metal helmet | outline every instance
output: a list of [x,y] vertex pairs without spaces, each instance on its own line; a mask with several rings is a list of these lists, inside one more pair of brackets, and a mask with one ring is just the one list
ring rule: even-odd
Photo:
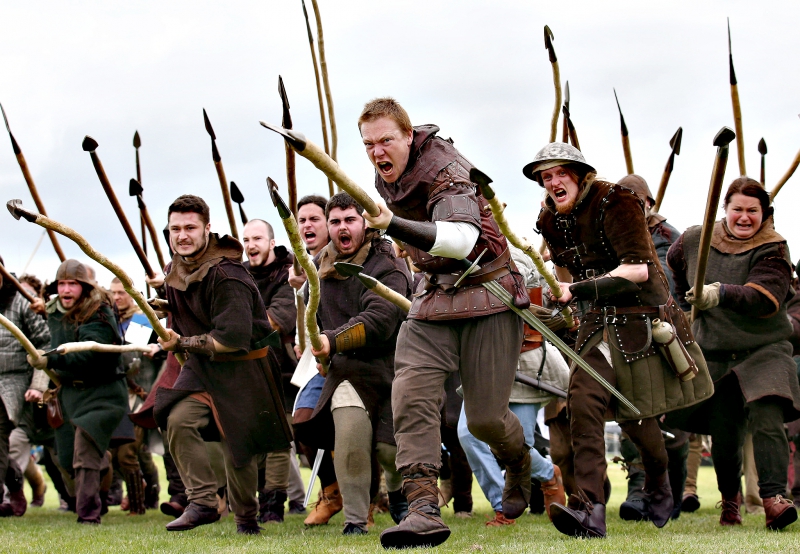
[[618,185],[628,188],[638,195],[645,205],[647,199],[655,206],[655,200],[645,180],[641,176],[634,174],[628,174],[617,182]]
[[525,166],[522,171],[525,176],[530,179],[538,182],[537,175],[540,172],[560,165],[573,164],[581,166],[586,170],[590,172],[595,172],[594,168],[586,163],[585,159],[580,150],[568,144],[560,142],[552,142],[547,145],[536,154],[533,161]]
[[74,280],[90,286],[94,288],[98,287],[97,283],[91,276],[90,272],[84,264],[74,259],[69,259],[61,263],[56,274],[55,280],[47,286],[46,293],[50,295],[57,294],[58,281],[62,280]]

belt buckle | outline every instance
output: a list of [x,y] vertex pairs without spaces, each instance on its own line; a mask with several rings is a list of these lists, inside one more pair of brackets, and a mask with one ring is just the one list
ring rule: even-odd
[[624,322],[625,317],[624,314],[621,318],[617,318],[616,307],[614,306],[607,306],[602,308],[604,319],[605,325],[616,325],[619,320],[622,320],[622,324],[626,323]]
[[80,390],[84,390],[86,389],[85,382],[82,380],[72,380],[72,385],[75,389]]

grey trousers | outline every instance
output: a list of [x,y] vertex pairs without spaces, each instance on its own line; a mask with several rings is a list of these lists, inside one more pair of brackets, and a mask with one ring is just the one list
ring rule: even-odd
[[395,362],[395,375],[392,392],[393,416],[397,446],[396,467],[402,472],[415,464],[430,464],[438,469],[441,465],[440,407],[443,400],[444,382],[450,373],[460,371],[469,430],[478,439],[488,444],[501,461],[515,460],[525,452],[523,427],[507,406],[514,381],[522,338],[522,321],[512,311],[482,317],[433,323],[409,319],[403,323],[398,337]]

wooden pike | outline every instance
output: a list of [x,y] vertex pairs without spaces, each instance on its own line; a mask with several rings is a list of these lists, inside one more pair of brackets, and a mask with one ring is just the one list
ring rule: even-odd
[[147,207],[143,200],[143,189],[139,181],[135,179],[131,179],[129,183],[129,195],[137,197],[137,204],[141,214],[141,218],[147,228],[156,253],[160,268],[162,271],[166,264],[159,242],[159,237],[148,211]]
[[337,156],[338,136],[332,96],[329,81],[325,51],[323,31],[320,12],[317,0],[311,0],[313,10],[314,10],[317,29],[320,66],[327,104],[331,131],[331,144],[330,157],[337,162]]
[[82,149],[90,154],[92,162],[102,186],[118,218],[148,277],[153,278],[155,274],[139,242],[134,233],[109,181],[98,155],[96,154],[96,150],[98,143],[91,137],[87,135],[84,139],[82,145]]
[[746,171],[742,117],[738,88],[738,83],[735,73],[732,55],[730,25],[728,17],[728,36],[729,58],[729,75],[733,113],[736,137],[737,153],[740,175],[747,175]]
[[[789,168],[774,187],[770,193],[771,202],[773,202],[778,193],[786,182],[791,178],[795,171],[800,165],[800,152],[799,150]],[[797,115],[800,117],[800,114]]]
[[562,134],[562,143],[569,143],[569,129],[568,124],[569,110],[570,98],[569,81],[567,80],[565,84],[564,93],[564,102],[562,108],[563,117]]
[[674,162],[675,156],[680,154],[680,150],[682,138],[682,127],[679,128],[670,140],[671,153],[670,154],[664,170],[655,201],[653,209],[654,212],[658,212],[662,203],[669,180],[674,167]]
[[[12,322],[0,313],[0,322],[21,344],[31,358],[38,359],[41,355],[36,348],[22,331]],[[43,370],[49,378],[57,387],[60,386],[60,380],[56,374],[51,370],[46,368]]]
[[212,147],[212,157],[220,184],[225,208],[231,231],[231,235],[238,240],[239,237],[233,210],[227,181],[219,152],[216,145],[216,136],[210,122],[205,109],[203,109],[203,114],[205,127],[211,139]]
[[356,264],[341,262],[335,262],[334,267],[339,274],[346,277],[356,276],[364,286],[369,289],[382,298],[388,301],[406,312],[410,311],[411,305],[411,301],[404,296],[388,287],[375,278],[363,273],[363,266]]
[[765,178],[765,157],[768,152],[766,143],[764,138],[762,137],[758,144],[758,150],[761,156],[760,173],[760,181],[763,187],[766,183]]
[[245,200],[243,195],[234,181],[230,181],[230,190],[231,198],[233,202],[237,203],[239,211],[241,221],[244,227],[248,223],[248,219],[243,209],[242,204]]
[[107,353],[142,352],[146,353],[150,351],[150,345],[144,345],[131,344],[117,345],[100,343],[93,341],[82,341],[80,342],[72,342],[64,343],[55,348],[45,351],[45,355],[53,353],[64,355],[79,352],[84,352],[89,351]]
[[[563,142],[567,143],[571,142],[576,149],[580,150],[580,145],[575,127],[571,119],[571,115],[569,109],[569,101],[566,101],[562,109],[564,117],[565,138],[564,138]],[[569,98],[569,90],[567,87],[567,98]]]
[[626,163],[627,172],[629,175],[634,173],[633,163],[631,153],[628,129],[625,122],[615,89],[614,88],[614,93],[620,117],[621,127],[621,133],[623,149]]
[[549,55],[549,60],[551,64],[553,73],[553,79],[555,90],[555,100],[553,113],[551,123],[550,138],[549,142],[556,142],[559,113],[562,103],[562,92],[560,78],[560,71],[558,62],[552,42],[554,40],[554,36],[548,25],[544,25],[544,35],[545,47]]
[[0,264],[0,275],[3,279],[0,279],[0,284],[2,284],[3,280],[7,280],[8,282],[12,283],[19,293],[29,302],[33,302],[34,298],[27,289],[25,289],[17,279],[7,270],[3,264]]
[[[22,218],[29,222],[34,223],[46,229],[52,230],[70,239],[88,256],[113,273],[120,281],[124,288],[147,318],[157,335],[164,340],[169,340],[169,334],[163,326],[152,308],[141,293],[135,289],[131,278],[118,266],[101,253],[93,248],[84,237],[71,228],[42,214],[38,214],[23,208],[21,200],[9,200],[7,204],[7,208],[13,217],[18,220]],[[183,354],[175,354],[182,366],[185,360]]]
[[[139,189],[141,189],[141,173],[139,153],[139,149],[141,145],[141,140],[137,129],[133,138],[133,145],[135,149],[136,183],[139,184]],[[143,203],[142,199],[139,203],[140,212],[141,242],[142,248],[146,257],[148,253],[147,242],[147,223],[141,209]],[[162,257],[160,254],[160,249],[155,238],[153,238],[154,246],[158,253],[159,263],[162,270],[164,266]],[[132,178],[129,188],[129,195],[135,196],[131,191],[134,186],[134,181]],[[150,287],[148,283],[146,287],[147,296],[150,297]]]
[[[328,154],[330,154],[327,123],[324,104],[322,88],[319,69],[313,37],[311,30],[307,11],[304,0],[301,0],[304,15],[314,71],[317,91],[322,131],[324,151]],[[332,180],[328,179],[329,196],[334,196],[334,191]]]
[[[706,208],[699,246],[697,266],[694,284],[694,293],[696,298],[701,298],[710,248],[710,244],[716,219],[716,214],[719,207],[719,201],[729,153],[729,143],[737,136],[729,127],[722,127],[715,137],[713,144],[717,147],[717,151],[709,189]],[[692,307],[692,320],[696,319],[697,309]]]
[[[3,118],[11,141],[14,153],[31,194],[32,198],[40,213],[46,215],[46,211],[30,172],[23,153],[11,131],[5,112],[0,103],[0,111],[2,111]],[[57,238],[56,234],[51,231],[47,231],[49,238],[54,249],[61,262],[67,260]]]

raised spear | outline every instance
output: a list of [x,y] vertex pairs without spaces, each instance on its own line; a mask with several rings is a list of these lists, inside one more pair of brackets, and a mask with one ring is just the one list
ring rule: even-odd
[[27,289],[25,289],[17,279],[5,268],[3,264],[0,264],[0,276],[3,276],[0,280],[1,285],[4,279],[13,284],[20,294],[29,302],[34,302],[34,298]]
[[[23,208],[21,200],[9,200],[7,204],[7,208],[13,217],[18,220],[22,218],[29,222],[34,223],[46,229],[52,230],[72,240],[89,257],[112,272],[120,281],[124,288],[147,318],[157,335],[164,340],[169,340],[170,336],[159,320],[153,309],[147,302],[142,294],[134,288],[132,280],[121,268],[91,246],[85,238],[69,227],[42,214],[37,214]],[[176,354],[176,358],[183,365],[185,357],[181,354]]]
[[[776,196],[783,186],[791,177],[794,173],[797,168],[800,164],[800,152],[799,150],[789,168],[774,187],[770,193],[770,198],[773,203]],[[800,117],[800,114],[797,115]]]
[[562,143],[569,143],[569,130],[567,121],[569,116],[570,93],[569,86],[569,81],[567,80],[565,84],[564,93],[564,102],[562,107],[562,111],[564,115],[563,119],[562,132]]
[[[11,142],[14,153],[29,189],[34,202],[39,212],[46,215],[45,209],[35,184],[31,175],[23,153],[11,131],[5,112],[1,103],[0,108]],[[61,262],[65,261],[66,258],[56,236],[52,231],[48,231],[48,235],[55,251]]]
[[[0,313],[0,322],[21,344],[31,358],[35,360],[40,357],[39,351],[36,348],[27,337],[14,323],[7,319],[4,315]],[[49,378],[57,387],[60,386],[60,380],[56,374],[51,370],[45,367],[43,370]]]
[[317,27],[320,66],[326,98],[331,129],[331,144],[330,157],[337,162],[337,154],[338,136],[335,117],[333,101],[329,81],[325,51],[323,31],[320,12],[317,0],[311,0]]
[[124,212],[121,207],[100,160],[96,152],[98,144],[93,138],[87,135],[84,139],[82,145],[82,149],[90,154],[92,162],[102,186],[120,222],[148,277],[153,278],[155,274],[143,250],[136,237]]
[[230,183],[230,190],[231,198],[233,202],[237,203],[241,220],[243,225],[247,225],[248,219],[243,209],[242,204],[245,200],[243,195],[238,187],[232,180]]
[[680,126],[669,142],[671,148],[671,152],[665,167],[654,204],[653,211],[658,212],[662,203],[669,180],[674,167],[674,162],[675,156],[680,154],[680,150],[682,138],[682,128]]
[[560,78],[560,71],[555,51],[552,42],[554,36],[548,25],[544,25],[544,35],[545,47],[549,55],[549,60],[551,64],[553,73],[553,80],[556,94],[555,97],[554,109],[551,122],[550,138],[549,142],[555,142],[556,140],[559,114],[562,103],[562,92]]
[[139,181],[135,179],[131,179],[129,183],[129,195],[137,197],[137,204],[139,208],[142,220],[146,226],[156,253],[161,270],[165,267],[165,260],[160,246],[158,234],[150,216],[146,205],[143,200],[143,189]]
[[762,186],[765,186],[765,157],[768,152],[766,143],[764,138],[762,137],[758,144],[758,150],[761,156],[760,179]]
[[[328,132],[324,104],[322,88],[316,53],[314,46],[314,42],[307,11],[304,0],[301,0],[304,15],[314,71],[317,91],[322,131],[323,143],[324,149],[326,153],[330,153],[328,138]],[[328,178],[329,196],[334,196],[333,182]]]
[[[136,129],[133,139],[133,145],[135,149],[135,155],[136,177],[135,182],[140,186],[137,188],[141,189],[141,171],[140,165],[139,150],[141,143],[140,137]],[[141,243],[144,254],[147,256],[147,226],[144,215],[141,211],[143,200],[139,201],[140,215],[141,239]],[[138,193],[132,192],[134,189],[134,179],[132,179],[129,188],[129,195],[133,196]],[[146,288],[147,297],[150,297],[150,287],[147,283]],[[160,258],[159,260],[162,270],[164,266]],[[142,191],[140,189],[139,196]],[[155,245],[157,250],[159,248]]]
[[624,156],[625,156],[626,166],[628,174],[633,174],[634,172],[633,163],[630,148],[630,144],[628,130],[621,109],[615,89],[614,88],[614,93],[620,117],[621,127],[621,133]]
[[[694,293],[696,298],[700,298],[702,294],[711,240],[716,219],[716,214],[718,209],[721,190],[727,164],[729,152],[729,143],[737,136],[729,127],[722,127],[715,137],[713,143],[717,148],[716,156],[709,189],[706,208],[699,246],[697,266],[694,284]],[[692,307],[692,320],[696,319],[697,309]]]
[[733,113],[736,137],[737,153],[740,175],[747,175],[746,171],[744,147],[744,142],[741,107],[738,90],[738,84],[735,73],[732,55],[730,25],[728,17],[728,36],[729,58],[729,75]]
[[212,157],[221,187],[222,194],[227,216],[231,230],[232,236],[238,240],[239,238],[227,182],[220,155],[216,145],[216,136],[210,122],[205,109],[203,109],[204,124],[207,131],[211,138],[212,148]]

